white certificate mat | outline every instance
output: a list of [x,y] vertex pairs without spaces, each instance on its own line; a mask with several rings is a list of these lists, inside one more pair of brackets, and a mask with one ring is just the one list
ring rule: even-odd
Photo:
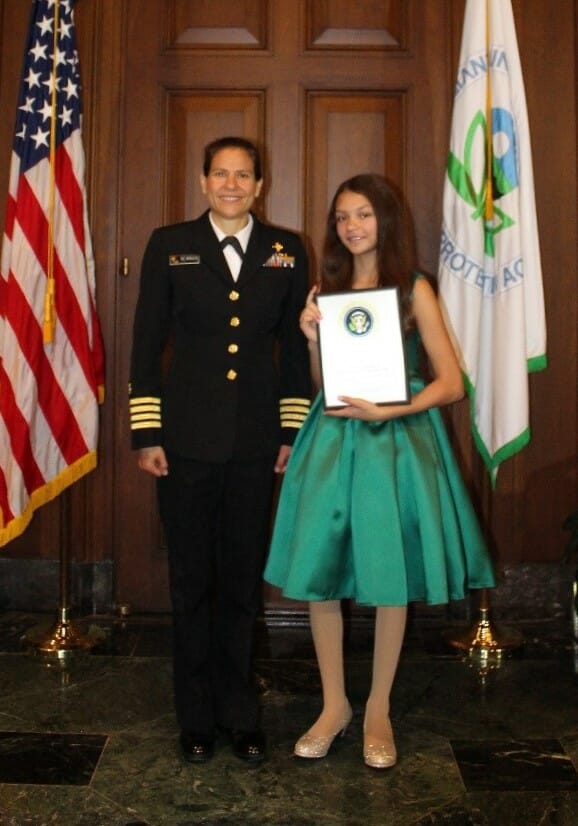
[[323,392],[326,409],[346,406],[338,396],[358,397],[377,404],[401,404],[409,402],[409,386],[407,374],[398,288],[378,288],[318,295],[316,300],[322,315],[319,325],[319,344]]

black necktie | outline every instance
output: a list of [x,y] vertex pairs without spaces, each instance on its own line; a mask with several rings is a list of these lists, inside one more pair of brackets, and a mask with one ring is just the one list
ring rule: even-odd
[[223,250],[227,245],[231,245],[236,252],[242,260],[244,257],[244,253],[241,245],[237,237],[233,236],[226,236],[221,240],[220,245]]

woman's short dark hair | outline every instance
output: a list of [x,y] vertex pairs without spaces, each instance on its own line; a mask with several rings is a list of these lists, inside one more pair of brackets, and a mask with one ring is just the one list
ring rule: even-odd
[[230,148],[236,148],[244,150],[252,159],[255,178],[259,182],[262,178],[262,165],[259,151],[255,144],[246,138],[235,136],[227,136],[215,140],[205,146],[204,152],[203,171],[204,176],[208,176],[214,156],[223,149]]

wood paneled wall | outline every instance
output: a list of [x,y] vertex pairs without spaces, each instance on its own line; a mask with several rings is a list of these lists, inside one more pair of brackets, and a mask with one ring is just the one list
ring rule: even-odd
[[[267,143],[272,182],[265,207],[269,219],[304,231],[312,252],[319,248],[328,196],[337,182],[356,170],[356,151],[403,183],[416,219],[421,263],[435,272],[441,215],[441,191],[464,0],[411,0],[367,4],[361,30],[347,3],[274,0],[196,4],[186,0],[161,2],[159,51],[141,59],[158,62],[167,77],[166,120],[176,137],[168,143],[162,134],[142,137],[169,151],[166,176],[155,183],[162,191],[154,204],[144,197],[137,227],[127,226],[123,206],[128,181],[157,172],[157,157],[151,157],[151,170],[136,170],[133,148],[125,142],[136,105],[125,97],[135,78],[127,78],[127,49],[139,35],[141,4],[136,0],[77,0],[76,15],[83,80],[90,211],[97,264],[97,297],[107,353],[107,397],[102,409],[99,469],[71,488],[73,557],[79,561],[122,560],[129,534],[118,525],[118,500],[133,496],[136,513],[154,510],[153,487],[142,485],[118,458],[128,453],[126,398],[126,328],[135,294],[120,274],[120,262],[135,236],[134,248],[158,220],[177,220],[200,209],[193,190],[183,185],[180,164],[183,153],[197,153],[204,140],[193,135],[197,111],[214,105],[216,123],[231,124],[226,101],[232,98],[239,128]],[[547,371],[531,376],[531,444],[502,467],[493,494],[470,437],[467,402],[455,406],[449,417],[456,449],[500,565],[558,562],[566,540],[561,523],[578,504],[578,352],[576,56],[576,0],[513,0],[530,120],[549,338]],[[2,192],[6,192],[13,121],[29,7],[25,0],[0,0],[0,221],[4,216]],[[1,551],[7,557],[57,559],[60,550],[60,500],[39,510],[26,534]],[[214,75],[200,90],[173,82],[202,65]],[[250,67],[234,90],[231,61]],[[307,70],[297,85],[291,71],[296,52]],[[351,135],[328,154],[329,134],[347,134]],[[371,73],[379,64],[390,73],[381,87]],[[131,279],[138,278],[137,252],[131,256]],[[269,84],[272,65],[279,96],[273,97]],[[291,197],[279,185],[286,176]],[[154,104],[143,94],[142,108]],[[219,84],[219,66],[227,81]]]

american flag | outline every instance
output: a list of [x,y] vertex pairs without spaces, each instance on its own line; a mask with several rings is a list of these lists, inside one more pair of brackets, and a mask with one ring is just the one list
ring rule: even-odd
[[97,465],[98,405],[104,395],[104,353],[95,304],[94,262],[86,206],[84,153],[81,132],[81,91],[72,0],[33,0],[17,109],[1,259],[0,312],[0,547],[23,533],[35,511]]

